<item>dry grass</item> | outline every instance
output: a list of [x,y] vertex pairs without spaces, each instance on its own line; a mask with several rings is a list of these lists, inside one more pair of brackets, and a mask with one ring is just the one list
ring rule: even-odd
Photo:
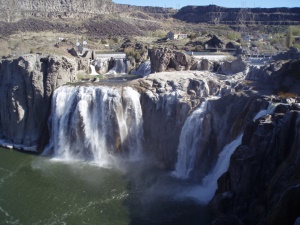
[[296,94],[294,93],[283,92],[279,92],[278,95],[281,99],[294,98],[300,97]]
[[[71,47],[76,47],[77,40],[79,41],[86,40],[88,43],[88,48],[95,50],[105,51],[109,51],[112,49],[118,49],[123,42],[123,39],[119,38],[117,42],[115,38],[108,39],[108,38],[104,40],[110,45],[107,48],[102,42],[101,44],[102,39],[98,37],[89,37],[85,35],[78,35],[70,33],[52,32],[24,32],[22,33],[14,34],[4,38],[0,38],[0,56],[20,56],[24,54],[33,53],[52,54],[70,56],[67,50],[73,48]],[[63,38],[67,40],[66,42],[61,42],[58,38]],[[59,47],[55,47],[56,43],[59,43]]]

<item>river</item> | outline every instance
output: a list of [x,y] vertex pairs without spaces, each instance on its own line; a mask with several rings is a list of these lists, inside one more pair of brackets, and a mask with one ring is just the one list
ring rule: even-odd
[[208,208],[190,199],[182,199],[175,197],[186,185],[186,181],[178,180],[169,174],[158,169],[147,162],[120,162],[118,168],[104,168],[84,162],[68,161],[60,161],[46,157],[31,155],[11,150],[0,148],[0,224],[13,224],[36,225],[65,224],[74,225],[78,224],[121,225],[178,225],[202,225],[211,224],[212,216]]

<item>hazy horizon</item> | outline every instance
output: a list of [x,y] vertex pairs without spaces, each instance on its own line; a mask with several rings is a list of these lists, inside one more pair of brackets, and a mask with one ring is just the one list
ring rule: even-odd
[[295,7],[300,7],[300,3],[299,0],[280,1],[276,0],[272,0],[260,1],[256,0],[248,1],[240,0],[242,1],[234,0],[229,1],[219,0],[205,0],[199,1],[191,0],[187,0],[183,2],[179,0],[175,0],[171,1],[167,0],[155,0],[149,1],[129,0],[113,0],[113,2],[120,4],[126,4],[140,6],[155,6],[173,8],[181,8],[188,5],[203,6],[212,4],[225,7],[234,8],[244,7],[251,8],[260,7],[258,8],[263,8],[286,7],[290,8]]

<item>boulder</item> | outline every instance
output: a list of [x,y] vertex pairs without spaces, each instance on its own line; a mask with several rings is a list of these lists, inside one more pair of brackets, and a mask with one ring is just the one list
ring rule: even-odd
[[241,57],[238,57],[237,59],[230,62],[226,61],[221,64],[220,70],[219,72],[226,74],[233,74],[245,71],[247,67],[246,63],[244,62],[243,61]]
[[177,71],[185,70],[189,70],[192,66],[195,63],[191,57],[186,54],[182,52],[173,50],[166,48],[156,48],[154,49],[150,49],[149,52],[151,64],[151,73],[161,72],[165,71],[169,69],[173,69]]

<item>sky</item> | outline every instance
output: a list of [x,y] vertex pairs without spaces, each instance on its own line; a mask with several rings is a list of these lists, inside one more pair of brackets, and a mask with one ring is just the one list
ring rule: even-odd
[[300,0],[247,0],[249,1],[243,0],[183,0],[185,1],[179,0],[113,0],[113,2],[121,4],[126,4],[142,6],[152,6],[169,7],[178,9],[187,5],[206,5],[213,4],[226,7],[260,7],[264,8],[281,7],[300,7]]

